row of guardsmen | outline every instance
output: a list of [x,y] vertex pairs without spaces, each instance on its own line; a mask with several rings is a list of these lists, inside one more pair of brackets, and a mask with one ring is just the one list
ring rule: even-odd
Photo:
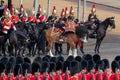
[[8,58],[9,57],[2,57],[0,60],[0,80],[120,80],[120,56],[116,56],[114,60],[113,60],[111,64],[112,72],[109,65],[109,60],[107,59],[101,59],[101,57],[97,54],[93,55],[87,54],[83,56],[78,56],[74,58],[73,56],[68,56],[66,60],[61,56],[55,57],[51,57],[47,55],[43,57],[37,56],[39,57],[34,58],[34,60],[32,61],[27,57],[23,57],[19,56],[15,57],[12,56]]
[[[14,28],[12,29],[16,30],[15,25],[16,24],[19,22],[31,22],[37,24],[47,22],[55,22],[57,20],[56,11],[56,7],[54,6],[52,11],[52,15],[48,17],[46,16],[46,12],[44,9],[43,11],[40,5],[38,6],[38,10],[36,16],[35,15],[35,11],[33,10],[32,9],[31,14],[29,17],[28,15],[26,11],[27,10],[24,10],[23,6],[21,3],[20,9],[19,11],[11,5],[11,7],[9,11],[7,4],[6,6],[5,6],[3,15],[1,21],[2,19],[2,25],[3,27],[2,32],[6,34],[9,32],[7,32],[10,28]],[[74,18],[74,11],[72,6],[71,5],[70,11],[69,13],[67,6],[64,10],[63,8],[61,12],[61,17],[58,19],[61,20],[62,23],[64,23],[68,20],[73,20]]]

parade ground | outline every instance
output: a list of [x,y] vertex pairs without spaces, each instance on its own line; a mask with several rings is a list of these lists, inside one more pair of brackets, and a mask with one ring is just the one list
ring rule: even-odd
[[[104,1],[104,0],[88,0],[86,10],[86,21],[89,13],[90,13],[93,2],[96,3],[96,14],[101,21],[102,21],[108,17],[114,16],[115,17],[116,27],[116,28],[112,30],[110,29],[108,29],[107,34],[101,45],[100,52],[101,53],[99,53],[102,58],[106,58],[109,59],[110,63],[115,57],[115,56],[120,55],[120,6],[117,4],[120,4],[120,1],[119,0],[105,0],[106,2],[104,4],[102,1]],[[52,11],[52,6],[56,6],[57,10],[57,15],[60,16],[61,9],[66,7],[70,8],[70,6],[74,6],[73,7],[75,11],[75,16],[77,16],[77,0],[51,0],[51,9]],[[84,48],[85,54],[90,54],[94,55],[95,54],[94,52],[95,40],[90,38],[88,43],[85,43],[85,50]],[[32,10],[33,4],[33,0],[23,0],[23,7],[26,9],[28,9]],[[43,6],[46,11],[47,11],[47,0],[38,0],[38,2],[41,6],[42,8]],[[19,7],[19,0],[12,0],[15,7]],[[81,17],[80,19],[82,20],[82,14],[83,10],[82,3],[81,1],[81,6],[80,17]],[[64,51],[65,54],[63,56],[67,57],[65,48]],[[79,52],[78,54],[82,56],[82,54],[79,50],[78,52]],[[102,2],[96,2],[99,1],[100,1]],[[111,3],[114,2],[114,4]],[[65,47],[67,46],[62,46]],[[108,2],[106,1],[108,1],[110,2]],[[111,4],[113,5],[110,5]]]

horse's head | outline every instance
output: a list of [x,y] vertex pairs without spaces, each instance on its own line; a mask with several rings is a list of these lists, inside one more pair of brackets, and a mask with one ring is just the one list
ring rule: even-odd
[[115,29],[115,19],[114,21],[115,17],[109,17],[108,19],[107,17],[110,27],[114,29]]
[[87,29],[84,25],[82,26],[78,26],[76,29],[76,34],[81,41],[86,42],[87,42],[87,38],[86,40],[87,36],[88,30]]

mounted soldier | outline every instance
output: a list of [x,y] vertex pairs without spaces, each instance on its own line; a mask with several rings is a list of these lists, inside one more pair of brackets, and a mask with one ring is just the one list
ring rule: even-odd
[[32,9],[31,14],[28,18],[28,21],[34,25],[36,25],[37,24],[37,20],[35,16],[33,15],[35,15],[35,11],[33,10]]
[[[56,8],[57,7],[53,6],[52,15],[48,17],[48,18],[47,22],[53,24],[56,20],[57,19],[56,12]],[[51,26],[53,26],[52,24]]]
[[97,17],[95,13],[96,13],[96,7],[94,3],[91,10],[91,12],[88,17],[88,22],[95,24],[96,28],[94,30],[90,35],[91,36],[98,36],[96,34],[96,30],[99,23],[99,19]]
[[19,14],[18,10],[13,7],[13,5],[11,5],[10,10],[10,12],[12,16],[11,18],[13,23],[16,25],[19,21],[20,20],[18,14]]
[[71,20],[73,21],[74,19],[74,11],[72,5],[70,8],[70,12],[68,17],[68,21]]
[[24,12],[24,9],[22,3],[20,6],[20,10],[19,13],[20,11],[19,16],[20,20],[22,21],[23,16]]
[[42,12],[41,5],[39,4],[36,16],[37,19],[39,19],[39,18],[42,14]]
[[9,10],[7,9],[4,14],[5,14],[5,18],[2,24],[3,28],[2,29],[3,34],[4,33],[6,40],[9,38],[10,33],[14,30],[16,30],[16,28],[13,23],[11,19],[11,15]]

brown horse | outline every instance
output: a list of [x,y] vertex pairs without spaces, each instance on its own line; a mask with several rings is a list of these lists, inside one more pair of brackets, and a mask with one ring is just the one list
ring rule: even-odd
[[48,50],[48,54],[51,56],[53,56],[51,49],[53,45],[54,42],[63,43],[67,42],[70,46],[71,48],[70,52],[69,53],[69,55],[73,55],[71,54],[70,53],[72,52],[74,57],[78,55],[77,54],[76,43],[80,40],[84,41],[86,37],[87,32],[87,28],[86,30],[85,26],[75,26],[73,21],[69,21],[71,22],[67,22],[65,28],[66,34],[63,36],[66,36],[62,39],[64,40],[62,41],[59,40],[59,36],[61,35],[63,31],[62,31],[58,28],[52,27],[46,30],[45,32],[45,36],[48,43],[48,47],[47,45]]

